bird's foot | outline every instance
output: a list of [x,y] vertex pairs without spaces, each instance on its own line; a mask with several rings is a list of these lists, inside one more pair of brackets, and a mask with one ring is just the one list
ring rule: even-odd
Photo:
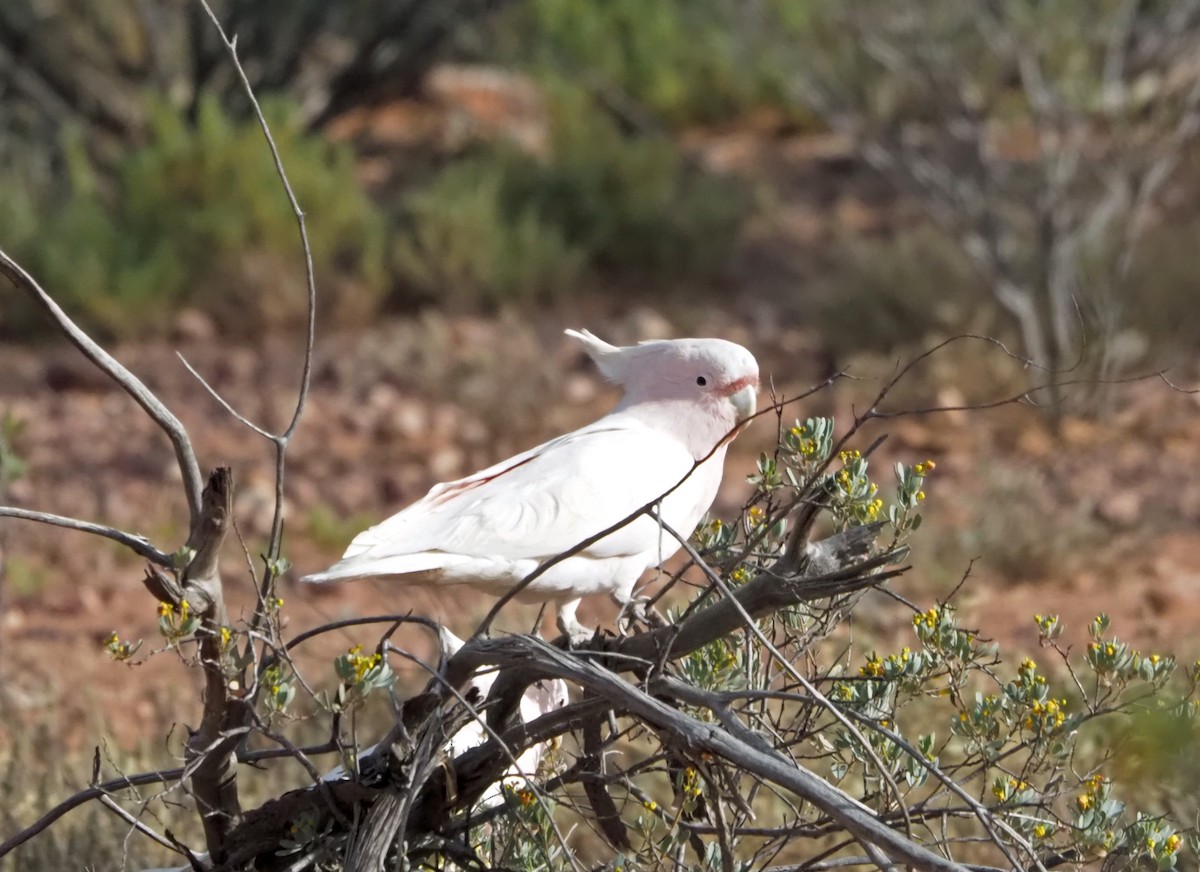
[[571,619],[564,619],[561,614],[557,623],[560,630],[566,637],[570,648],[580,648],[591,642],[599,631],[595,629],[589,629],[577,620]]
[[642,625],[648,628],[654,628],[667,626],[667,621],[660,613],[649,605],[650,601],[649,597],[635,597],[622,604],[616,623],[619,634],[623,636],[629,635],[636,625]]

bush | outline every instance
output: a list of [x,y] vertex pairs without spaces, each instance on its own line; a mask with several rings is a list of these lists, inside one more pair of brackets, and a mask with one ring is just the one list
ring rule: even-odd
[[725,121],[758,107],[769,106],[795,119],[807,118],[789,97],[790,36],[807,28],[808,4],[770,0],[749,10],[735,0],[665,0],[648,4],[639,0],[612,0],[600,4],[576,0],[533,0],[513,8],[511,17],[501,17],[495,31],[501,61],[530,65],[537,70],[563,73],[611,96],[631,100],[675,126]]
[[[111,191],[100,186],[77,136],[67,141],[68,191],[61,199],[9,179],[10,207],[0,219],[0,239],[46,286],[61,289],[62,304],[84,323],[110,335],[137,335],[159,331],[182,305],[196,305],[213,314],[225,329],[243,333],[298,323],[304,312],[295,218],[280,191],[256,121],[234,121],[211,99],[204,99],[194,124],[163,105],[155,111],[147,144],[121,159]],[[291,107],[278,101],[265,107],[297,197],[310,214],[308,224],[313,257],[334,321],[359,313],[382,293],[384,282],[384,219],[355,184],[352,152],[305,133]],[[37,328],[31,309],[6,309],[8,333]]]
[[987,302],[978,281],[952,240],[929,224],[910,229],[901,229],[887,238],[859,237],[842,238],[831,247],[827,294],[817,308],[821,334],[836,359],[864,351],[886,353],[921,340],[933,330],[960,333]]
[[514,213],[505,202],[506,164],[500,160],[479,159],[451,165],[437,175],[428,186],[408,197],[407,231],[401,233],[393,251],[393,264],[399,275],[418,289],[456,308],[478,304],[520,300],[548,300],[573,285],[586,259],[586,252],[566,240],[561,229],[544,219],[531,204],[518,204]]
[[460,302],[480,299],[491,303],[513,299],[548,299],[571,288],[584,269],[623,276],[706,278],[721,267],[733,245],[748,204],[733,181],[711,177],[689,165],[677,147],[664,137],[626,137],[584,92],[558,79],[546,82],[551,104],[551,155],[543,160],[498,143],[443,169],[424,189],[410,195],[394,262],[400,276],[421,293]]

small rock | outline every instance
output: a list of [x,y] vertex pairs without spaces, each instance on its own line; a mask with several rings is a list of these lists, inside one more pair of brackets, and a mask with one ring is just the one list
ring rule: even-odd
[[641,341],[673,338],[676,334],[673,325],[659,312],[648,307],[642,306],[630,313],[627,320],[630,331]]
[[593,376],[586,376],[580,373],[573,373],[565,380],[564,391],[567,403],[583,405],[594,400],[598,392],[597,379]]
[[430,457],[428,466],[430,475],[440,482],[458,477],[462,468],[464,459],[462,451],[453,445],[446,445],[433,453]]
[[180,311],[171,327],[171,337],[174,341],[203,343],[213,341],[218,335],[218,330],[212,318],[207,314],[197,309],[188,308]]
[[397,397],[380,417],[376,424],[375,433],[376,437],[384,440],[396,438],[414,439],[427,433],[429,428],[429,415],[424,404],[414,399]]
[[1039,425],[1023,428],[1016,440],[1016,448],[1019,453],[1027,455],[1032,458],[1046,458],[1056,449],[1054,441],[1045,428]]

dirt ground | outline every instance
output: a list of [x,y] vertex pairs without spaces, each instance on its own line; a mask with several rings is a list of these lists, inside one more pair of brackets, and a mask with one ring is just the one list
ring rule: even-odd
[[[919,605],[947,595],[975,556],[970,580],[956,596],[965,620],[1019,653],[1036,648],[1033,613],[1060,613],[1077,643],[1094,613],[1107,611],[1122,639],[1190,659],[1200,655],[1200,477],[1200,401],[1155,380],[1119,387],[1110,398],[1113,411],[1094,420],[1068,419],[1055,437],[1041,412],[1025,407],[904,417],[878,422],[863,433],[863,448],[879,433],[889,433],[876,462],[886,472],[894,459],[936,459],[925,526],[915,539],[914,569],[892,586]],[[492,600],[461,589],[435,593],[372,583],[304,587],[293,580],[334,560],[353,533],[417,498],[434,482],[459,476],[594,418],[615,398],[561,333],[562,326],[591,326],[615,342],[679,333],[680,328],[651,311],[619,319],[596,313],[589,324],[548,316],[535,326],[510,317],[491,321],[434,316],[384,323],[366,335],[321,337],[306,416],[288,458],[285,553],[295,566],[283,589],[288,635],[342,617],[415,611],[468,634]],[[63,714],[70,739],[89,744],[104,729],[123,747],[151,741],[193,713],[192,676],[173,655],[143,656],[157,645],[156,604],[140,583],[141,562],[112,543],[53,527],[8,520],[3,526],[5,570],[0,608],[0,719],[11,726]],[[137,408],[69,347],[51,344],[38,348],[5,348],[0,369],[0,414],[20,423],[13,444],[25,470],[9,487],[7,503],[97,521],[144,534],[166,551],[175,550],[183,538],[184,506],[170,445]],[[246,415],[273,428],[287,420],[294,402],[299,349],[285,336],[257,348],[233,347],[182,331],[172,343],[117,349],[117,354],[179,415],[190,431],[202,466],[231,465],[237,478],[236,518],[250,555],[261,552],[269,527],[273,484],[270,447],[223,412],[187,373],[175,354],[177,349]],[[696,335],[721,335],[745,343],[759,355],[764,375],[786,397],[821,379],[815,338],[801,329],[764,329],[726,314],[687,325]],[[1002,396],[1012,385],[975,383],[968,398],[953,376],[966,370],[953,358],[898,389],[885,409],[957,404]],[[765,419],[735,443],[716,513],[729,518],[748,494],[755,456],[773,443],[773,424]],[[845,423],[879,387],[870,378],[817,394],[789,416],[834,413]],[[858,625],[882,646],[908,643],[907,615],[881,601],[866,601]],[[355,642],[373,643],[366,632],[344,631],[311,646],[314,675],[333,686],[332,657]],[[232,542],[222,566],[235,616],[252,598],[245,554]],[[146,642],[135,667],[111,662],[100,645],[111,632]],[[529,629],[537,610],[517,606],[500,623],[509,630]],[[594,601],[581,614],[594,621],[611,622],[611,605]],[[888,374],[891,364],[865,362],[855,372]],[[421,653],[428,643],[417,631],[405,642]]]

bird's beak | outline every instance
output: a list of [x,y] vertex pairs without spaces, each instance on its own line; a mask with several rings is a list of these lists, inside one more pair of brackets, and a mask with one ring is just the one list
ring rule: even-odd
[[753,416],[756,410],[756,402],[757,384],[747,384],[728,396],[737,413],[739,423]]

